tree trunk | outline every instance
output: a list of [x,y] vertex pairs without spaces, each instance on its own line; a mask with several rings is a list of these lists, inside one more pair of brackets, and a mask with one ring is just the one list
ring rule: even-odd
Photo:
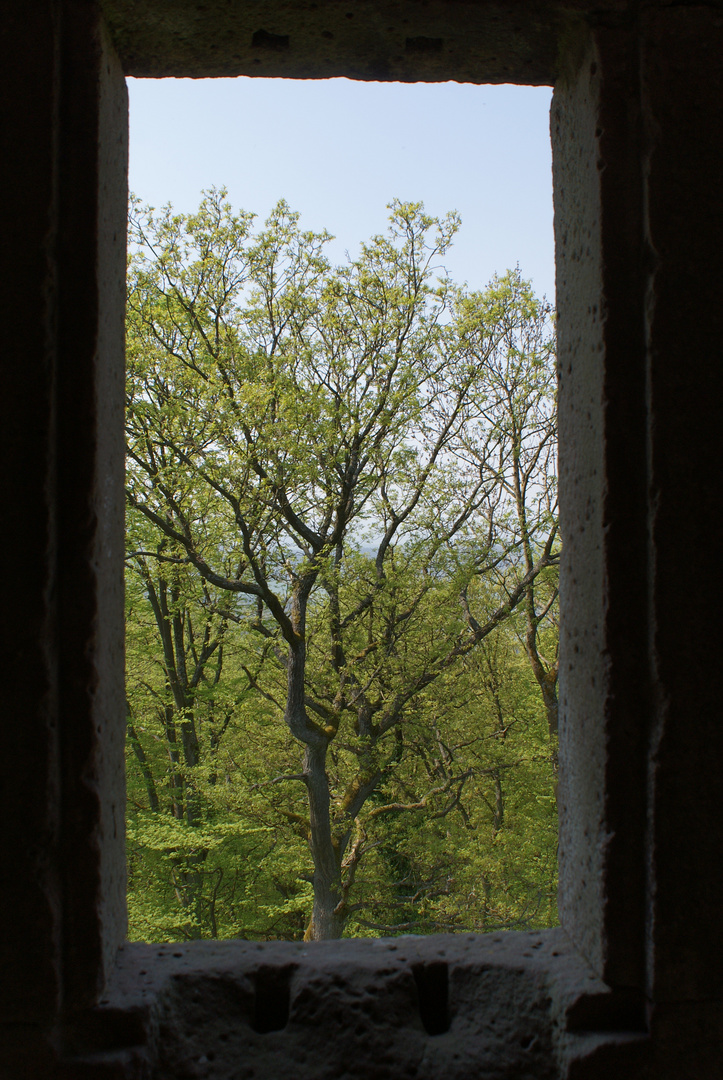
[[305,705],[306,656],[305,633],[306,605],[319,570],[315,569],[298,581],[293,591],[290,618],[296,640],[289,649],[287,664],[287,683],[286,722],[292,734],[305,744],[303,773],[306,785],[309,809],[309,842],[314,868],[313,877],[314,899],[312,916],[305,934],[305,940],[321,940],[338,939],[342,935],[345,919],[341,879],[341,851],[333,839],[330,806],[329,780],[326,771],[326,757],[332,733],[326,733],[309,719]]
[[548,732],[551,740],[556,739],[558,734],[558,701],[556,689],[557,674],[556,670],[548,672],[547,677],[544,681],[540,683],[540,687],[546,711],[548,726]]
[[127,734],[142,773],[148,797],[150,810],[159,811],[160,804],[153,776],[144,750],[141,744],[134,726],[130,718],[130,710],[127,704]]
[[558,668],[557,661],[548,667],[543,663],[538,651],[537,640],[538,621],[534,608],[534,600],[530,591],[527,602],[527,622],[526,647],[534,675],[539,687],[546,713],[548,731],[551,747],[551,760],[554,778],[557,779],[558,763],[557,741],[558,735],[558,703],[557,690]]
[[496,768],[493,773],[495,788],[495,808],[493,818],[493,834],[495,837],[502,827],[504,819],[504,801],[500,770]]
[[341,938],[345,922],[342,899],[341,860],[333,842],[331,829],[329,785],[325,767],[328,742],[324,741],[317,744],[306,746],[304,763],[310,811],[310,844],[314,867],[313,882],[314,892],[313,913],[305,934],[304,940],[326,940]]

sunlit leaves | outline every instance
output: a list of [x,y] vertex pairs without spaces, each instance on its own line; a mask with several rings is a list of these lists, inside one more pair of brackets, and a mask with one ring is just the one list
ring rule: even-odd
[[[263,225],[231,210],[224,191],[210,191],[194,216],[132,208],[129,277],[127,417],[129,740],[132,875],[134,924],[148,934],[298,936],[303,932],[319,853],[325,845],[339,909],[355,933],[410,925],[426,931],[465,924],[478,928],[540,922],[553,918],[554,745],[528,661],[532,649],[545,677],[554,673],[557,558],[554,375],[550,314],[516,270],[494,280],[486,291],[473,294],[450,283],[440,263],[460,222],[428,216],[420,204],[393,202],[388,233],[370,239],[356,260],[333,268],[323,253],[328,236],[302,231],[299,217],[282,201]],[[302,749],[314,745],[325,751],[314,759],[323,813],[310,813],[311,766]]]

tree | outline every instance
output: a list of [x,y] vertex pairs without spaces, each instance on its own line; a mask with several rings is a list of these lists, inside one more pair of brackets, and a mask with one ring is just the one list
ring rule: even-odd
[[[551,551],[557,539],[558,521],[556,452],[557,442],[556,379],[554,364],[554,342],[549,329],[550,307],[536,299],[518,269],[494,280],[484,293],[458,293],[456,315],[461,347],[470,361],[485,361],[485,403],[481,414],[482,433],[477,420],[469,424],[465,432],[465,450],[481,468],[489,467],[490,430],[496,432],[494,446],[499,487],[511,509],[510,526],[516,538],[528,580],[523,603],[525,618],[524,644],[545,706],[555,768],[558,725],[557,676],[557,567],[555,563],[538,576],[532,574],[543,550]],[[490,354],[483,330],[493,324],[500,336],[496,349]],[[544,638],[553,652],[547,658],[542,651]]]
[[[501,466],[510,437],[488,408],[488,375],[509,343],[508,327],[495,324],[493,302],[479,312],[470,349],[470,307],[444,276],[434,280],[435,261],[444,254],[458,225],[456,218],[430,219],[419,204],[392,203],[389,233],[364,244],[358,261],[333,269],[322,254],[327,235],[304,232],[284,202],[278,205],[262,230],[253,233],[251,214],[233,215],[223,191],[209,193],[194,216],[133,210],[128,307],[128,500],[130,511],[152,525],[169,549],[162,559],[195,571],[217,597],[215,614],[257,636],[262,663],[243,669],[250,686],[280,714],[303,753],[303,763],[269,779],[274,788],[303,784],[305,808],[291,794],[276,806],[309,847],[314,901],[307,937],[340,937],[351,911],[350,895],[360,864],[370,849],[369,825],[386,816],[458,796],[466,776],[456,773],[411,802],[367,805],[393,775],[406,751],[405,727],[430,687],[514,613],[544,569],[556,563],[555,525],[525,500],[537,482],[532,468],[515,517]],[[496,290],[523,323],[534,305],[519,281],[501,281]],[[490,608],[473,611],[469,598],[474,581],[492,574],[504,588]]]
[[[188,570],[167,554],[168,545],[163,538],[138,536],[138,521],[131,521],[128,533],[128,624],[136,630],[134,638],[129,637],[138,650],[144,629],[144,615],[152,621],[150,661],[143,667],[135,665],[136,680],[127,680],[127,737],[145,782],[148,810],[157,815],[165,791],[159,792],[158,770],[154,768],[136,725],[138,697],[151,697],[158,722],[156,728],[166,756],[164,780],[167,786],[172,820],[188,828],[175,827],[176,845],[164,845],[173,861],[173,883],[192,924],[202,923],[204,864],[209,851],[197,831],[202,822],[202,792],[198,790],[202,740],[200,728],[203,722],[210,728],[210,748],[216,747],[232,716],[233,702],[226,702],[225,716],[215,717],[216,695],[207,693],[207,687],[218,687],[222,673],[226,622],[216,614],[207,584],[203,583],[201,603],[193,595],[195,581],[189,581]],[[160,643],[160,656],[152,653]]]
[[211,588],[190,568],[168,559],[168,545],[136,516],[130,520],[126,586],[128,806],[127,824],[129,927],[131,937],[158,940],[224,936],[297,937],[309,891],[299,880],[302,864],[295,844],[261,814],[248,794],[259,781],[260,746],[273,760],[286,748],[274,746],[269,737],[268,707],[257,701],[242,668],[254,662],[243,636],[217,613]]
[[[376,846],[370,851],[367,872],[357,888],[350,923],[354,933],[421,933],[533,928],[555,924],[557,819],[549,760],[549,743],[546,721],[535,679],[510,619],[428,689],[404,727],[408,748],[391,783],[387,780],[375,805],[394,804],[394,793],[402,793],[401,807],[376,820]],[[451,776],[466,777],[442,798],[413,813],[403,812],[412,792],[444,787]]]

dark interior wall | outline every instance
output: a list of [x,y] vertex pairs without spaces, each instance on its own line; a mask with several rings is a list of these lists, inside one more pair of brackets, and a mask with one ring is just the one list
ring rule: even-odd
[[61,746],[62,825],[59,852],[64,888],[62,952],[64,1007],[95,1001],[126,932],[125,785],[122,765],[125,735],[123,566],[124,552],[123,469],[125,263],[127,199],[127,99],[124,75],[103,28],[90,8],[66,6],[62,21],[59,156],[57,423],[57,595]]
[[[564,554],[561,659],[561,920],[583,952],[612,986],[642,989],[654,1012],[674,1023],[670,1002],[721,1001],[723,938],[711,929],[723,900],[719,862],[723,839],[719,799],[723,741],[716,675],[720,634],[710,572],[719,545],[714,506],[720,488],[713,417],[721,401],[720,245],[723,223],[719,193],[723,166],[718,140],[723,118],[723,15],[718,7],[649,5],[631,29],[605,20],[591,29],[590,51],[573,79],[561,74],[553,101],[560,384],[560,484]],[[691,1059],[671,1063],[657,1067],[697,1075]],[[680,1007],[680,1025],[697,1025]]]
[[3,615],[0,630],[4,665],[9,676],[3,697],[3,775],[0,787],[0,819],[4,823],[0,899],[4,929],[2,959],[2,1017],[4,1023],[45,1024],[57,1011],[61,986],[57,957],[61,886],[53,850],[58,840],[60,779],[57,716],[58,680],[55,589],[55,493],[54,436],[56,416],[53,382],[56,352],[55,330],[57,285],[54,252],[57,238],[56,129],[57,39],[49,5],[38,4],[33,11],[7,6],[0,14],[0,93],[3,104],[0,152],[3,162],[14,167],[0,169],[3,214],[3,238],[1,248],[3,389],[0,400],[3,461],[0,477],[2,500]]
[[649,593],[652,708],[648,786],[650,800],[648,957],[650,994],[657,1000],[720,1001],[723,996],[723,937],[716,912],[723,911],[723,815],[721,811],[723,752],[722,704],[719,689],[721,630],[719,615],[720,586],[715,573],[720,550],[720,421],[723,381],[723,305],[721,301],[723,131],[723,10],[717,5],[687,9],[673,6],[647,10],[642,19],[642,105],[646,135],[642,164],[645,183],[646,246],[651,263],[644,309],[647,357],[649,496]]
[[125,935],[123,636],[123,340],[126,214],[127,104],[124,76],[93,5],[46,2],[7,5],[1,10],[3,240],[0,246],[3,316],[2,471],[4,521],[0,543],[5,574],[1,628],[7,685],[3,700],[5,736],[0,817],[3,823],[2,918],[2,1019],[7,1023],[44,1025],[61,1010],[95,1001]]
[[[476,1071],[527,1069],[527,1075],[705,1080],[720,1074],[723,874],[720,865],[722,728],[715,676],[720,648],[717,589],[721,321],[723,24],[721,4],[540,2],[496,4],[485,0],[229,3],[218,0],[106,0],[107,27],[94,0],[7,0],[0,10],[2,277],[3,392],[0,396],[3,586],[4,742],[0,765],[2,947],[0,953],[0,1078],[197,1075],[183,1057],[194,980],[222,981],[234,1002],[256,978],[247,953],[202,946],[181,959],[127,948],[117,971],[112,965],[124,933],[122,603],[122,342],[125,229],[126,100],[122,73],[169,75],[242,73],[556,83],[553,111],[558,278],[562,511],[565,542],[561,754],[561,913],[567,936],[491,943],[451,948],[449,983],[459,1018],[432,1052],[415,1011],[379,1015],[393,1076],[410,1045],[437,1075],[455,1046]],[[300,963],[289,993],[300,1046],[309,1039],[301,999],[355,1001],[357,969],[382,992],[417,994],[410,966],[430,963],[443,944],[432,939],[415,944],[414,957],[370,965],[362,941]],[[548,1012],[529,1055],[523,1020],[494,1042],[495,1017],[538,1016],[543,1001]],[[267,1059],[298,1064],[293,1042],[265,1043]],[[346,1003],[328,1046],[346,1045]],[[358,1048],[375,1060],[374,1028]]]

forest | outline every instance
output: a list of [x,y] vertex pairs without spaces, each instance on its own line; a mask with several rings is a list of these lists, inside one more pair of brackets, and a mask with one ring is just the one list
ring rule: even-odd
[[129,939],[173,942],[202,937],[288,940],[535,928],[556,924],[558,534],[554,325],[550,308],[515,268],[476,292],[449,279],[442,261],[460,226],[457,216],[431,217],[421,204],[392,202],[387,233],[372,237],[346,265],[333,266],[324,254],[328,235],[301,230],[299,216],[281,201],[262,225],[214,188],[192,215],[131,203],[127,317],[126,646]]

